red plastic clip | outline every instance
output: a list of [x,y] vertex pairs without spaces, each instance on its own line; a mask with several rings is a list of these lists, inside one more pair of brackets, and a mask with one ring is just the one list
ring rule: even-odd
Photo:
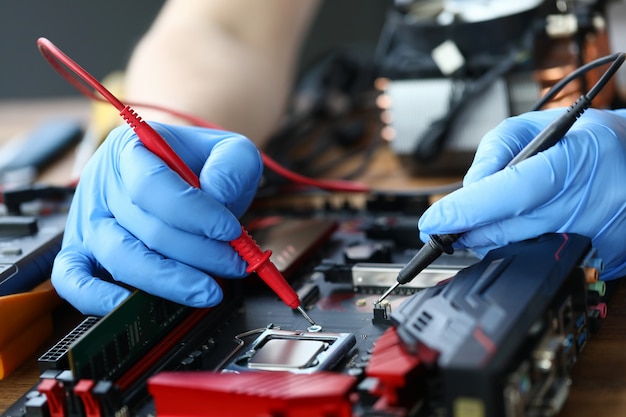
[[419,393],[412,392],[409,399],[401,394],[404,387],[408,386],[420,376],[422,368],[420,359],[406,351],[394,327],[392,327],[376,340],[366,371],[367,376],[378,379],[378,383],[373,389],[372,394],[381,397],[381,401],[387,406],[407,405],[406,402],[416,402],[419,398]]
[[66,415],[65,395],[63,385],[55,379],[47,378],[41,381],[37,387],[38,391],[46,396],[50,415],[50,417],[65,417]]
[[92,390],[96,383],[92,380],[81,380],[74,386],[74,392],[81,400],[83,404],[85,411],[86,417],[102,417],[101,409],[100,404],[98,399],[93,395]]

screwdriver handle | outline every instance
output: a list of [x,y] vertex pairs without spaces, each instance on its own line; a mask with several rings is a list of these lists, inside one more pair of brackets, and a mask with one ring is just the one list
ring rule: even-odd
[[294,309],[300,306],[300,300],[297,294],[284,278],[282,274],[270,260],[271,252],[270,250],[263,252],[258,245],[245,228],[242,227],[242,233],[240,237],[231,241],[230,244],[235,250],[248,264],[247,273],[255,272],[278,296],[286,305]]

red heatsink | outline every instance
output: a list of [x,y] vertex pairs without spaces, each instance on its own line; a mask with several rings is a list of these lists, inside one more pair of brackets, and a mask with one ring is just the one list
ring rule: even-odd
[[196,417],[205,416],[238,417],[271,416],[278,415],[285,417],[352,417],[352,402],[350,398],[357,380],[347,375],[325,372],[313,374],[294,374],[286,372],[253,372],[240,374],[205,372],[163,372],[149,379],[148,386],[155,403],[156,413],[159,417]]

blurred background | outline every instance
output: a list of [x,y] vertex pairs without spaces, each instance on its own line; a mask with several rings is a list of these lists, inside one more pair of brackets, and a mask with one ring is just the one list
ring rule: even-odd
[[[42,36],[49,39],[99,79],[111,72],[124,68],[133,46],[147,29],[165,0],[134,0],[80,1],[72,0],[40,1],[26,0],[18,1],[4,0],[0,4],[0,99],[61,96],[76,96],[77,92],[54,72],[40,55],[35,44],[37,38]],[[325,0],[321,8],[314,29],[302,53],[302,66],[308,66],[325,52],[336,46],[357,46],[373,52],[387,7],[392,4],[392,0]]]
[[[385,77],[387,84],[373,93],[382,93],[387,103],[374,111],[380,114],[380,125],[366,131],[377,130],[411,175],[460,175],[465,172],[484,133],[508,116],[530,110],[548,88],[576,68],[611,51],[626,51],[626,0],[324,0],[301,53],[300,74],[304,80],[297,85],[284,131],[278,131],[267,150],[277,160],[294,160],[287,152],[289,142],[300,153],[294,138],[313,122],[330,121],[327,137],[331,144],[347,147],[349,155],[355,154],[351,145],[363,145],[368,153],[373,147],[359,142],[363,137],[364,125],[373,119],[371,113],[364,113],[361,120],[354,121],[344,116],[372,106],[374,77]],[[111,73],[124,69],[135,44],[148,29],[165,0],[109,0],[102,2],[67,0],[45,1],[0,1],[0,107],[0,125],[10,125],[17,116],[13,113],[11,99],[36,99],[79,96],[78,92],[50,68],[37,49],[35,40],[42,36],[49,39],[99,80]],[[621,70],[613,82],[593,104],[599,107],[623,107],[626,100],[626,70]],[[567,106],[593,83],[597,73],[590,73],[588,77],[572,83],[548,105]],[[446,72],[434,58],[435,52],[450,41],[463,59],[459,67]],[[308,172],[300,162],[295,168],[302,173],[313,176],[319,171]],[[453,53],[440,61],[450,62]],[[520,58],[521,49],[528,53]]]

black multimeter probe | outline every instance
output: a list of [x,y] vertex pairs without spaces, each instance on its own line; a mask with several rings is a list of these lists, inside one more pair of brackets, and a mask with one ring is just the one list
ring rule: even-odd
[[[592,100],[600,92],[624,61],[625,53],[617,53],[588,64],[589,68],[604,64],[608,62],[614,62],[587,94],[583,94],[565,113],[561,115],[547,126],[514,157],[505,167],[510,167],[534,155],[551,147],[560,141],[575,122],[591,104]],[[452,234],[439,234],[431,235],[429,240],[399,272],[396,282],[384,292],[382,296],[377,300],[376,304],[380,303],[399,286],[408,283],[440,256],[444,253],[450,254],[454,252],[452,245],[463,233],[454,233]],[[565,84],[561,83],[557,85],[561,87]],[[547,94],[553,94],[553,90]]]

